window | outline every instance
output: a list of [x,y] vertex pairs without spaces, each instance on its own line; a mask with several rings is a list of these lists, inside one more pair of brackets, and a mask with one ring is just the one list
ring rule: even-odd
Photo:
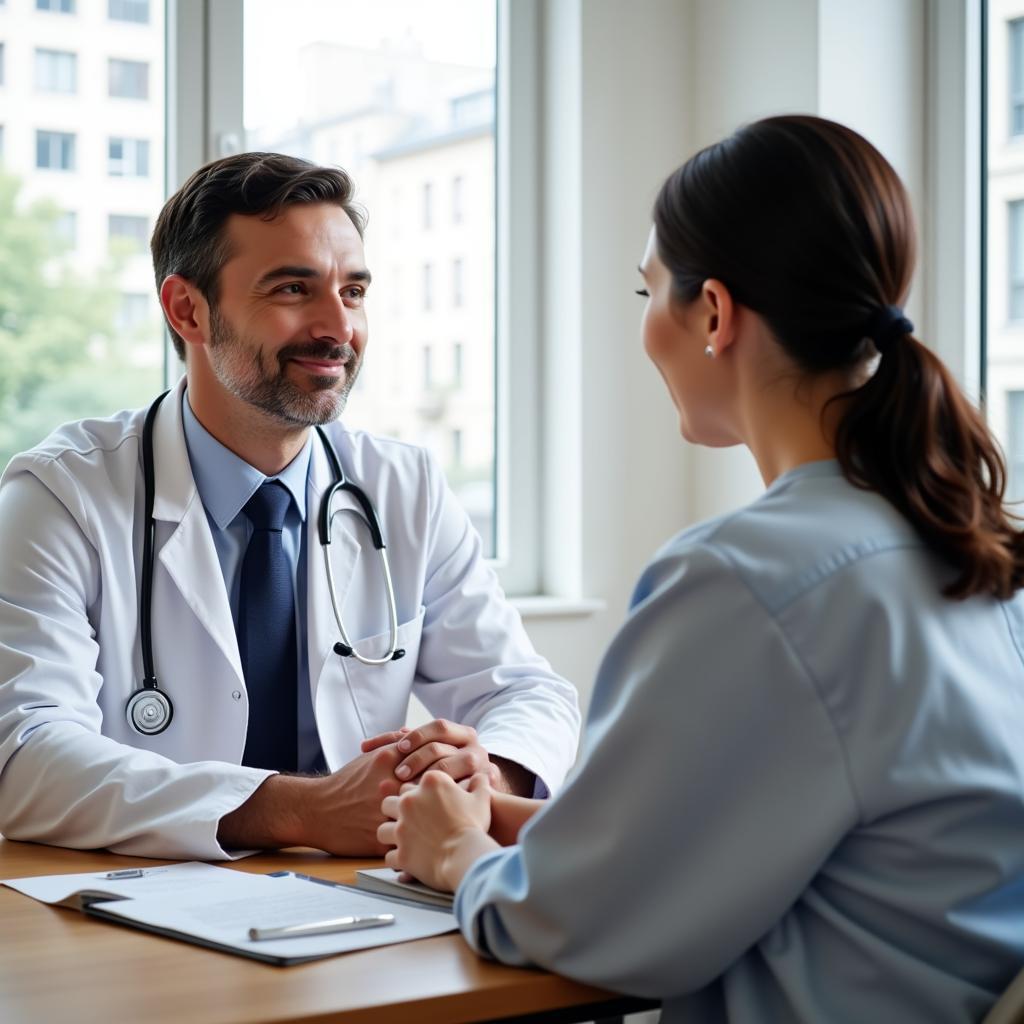
[[108,0],[108,17],[112,20],[132,22],[142,24],[148,24],[150,19],[149,6],[149,0]]
[[1008,22],[1009,42],[1009,99],[1010,121],[1009,131],[1011,136],[1024,135],[1024,18],[1018,18]]
[[5,85],[5,44],[0,41],[0,86]]
[[452,264],[452,282],[453,286],[452,299],[454,307],[458,308],[463,305],[463,273],[464,263],[461,258],[456,258]]
[[452,204],[452,222],[457,225],[462,223],[463,217],[463,188],[464,178],[460,175],[453,178],[451,198]]
[[432,208],[433,188],[431,182],[425,182],[422,190],[423,204],[423,230],[430,230],[432,225]]
[[149,173],[149,140],[112,137],[108,141],[108,175],[113,176],[125,176],[146,177]]
[[75,10],[74,0],[35,0],[35,6],[37,10],[44,11],[67,14],[72,14]]
[[454,389],[461,389],[463,385],[463,343],[457,342],[453,344],[452,357],[452,385]]
[[36,133],[36,167],[40,169],[71,171],[75,169],[75,135],[71,133],[39,130]]
[[453,467],[461,467],[463,462],[463,432],[459,429],[453,429],[451,436],[451,463]]
[[146,328],[157,314],[154,298],[148,293],[121,293],[118,310],[115,319],[115,327],[122,334],[130,334],[141,328]]
[[38,91],[74,94],[77,90],[77,58],[74,52],[45,49],[35,49],[35,86]]
[[432,287],[432,265],[428,263],[423,265],[423,307],[424,311],[431,311],[433,302]]
[[149,66],[148,62],[110,58],[108,68],[108,90],[111,97],[138,99],[147,99],[149,95]]
[[121,214],[109,214],[108,219],[108,236],[110,241],[115,244],[121,243],[127,251],[143,252],[148,248],[149,236],[148,219],[144,216]]
[[1009,276],[1008,287],[1009,303],[1008,316],[1011,321],[1024,320],[1024,200],[1015,200],[1008,203],[1009,239]]
[[432,348],[429,345],[423,347],[422,354],[422,386],[425,391],[431,390],[433,386]]
[[54,230],[58,240],[69,249],[74,249],[77,243],[77,213],[73,211],[63,211],[58,216],[54,224]]
[[[346,421],[363,429],[400,436],[429,447],[447,472],[453,471],[451,433],[457,426],[465,436],[463,463],[449,481],[482,537],[486,554],[502,559],[513,517],[497,507],[494,494],[510,474],[499,471],[496,456],[506,435],[496,400],[496,289],[487,286],[497,271],[495,104],[498,3],[494,0],[445,0],[443,18],[433,4],[367,4],[362,0],[291,0],[285,20],[278,0],[242,0],[243,51],[237,54],[225,29],[223,51],[213,39],[210,90],[222,111],[237,86],[238,67],[243,77],[241,116],[225,114],[209,126],[208,134],[235,133],[242,149],[283,151],[318,162],[341,164],[355,179],[358,199],[368,211],[367,258],[374,279],[368,311],[375,355],[360,375],[361,392],[348,403]],[[452,335],[473,342],[473,359],[467,359],[464,407],[457,410],[449,391]],[[452,324],[452,268],[456,259],[463,259],[463,306]],[[303,97],[302,128],[297,131],[296,97]],[[432,355],[426,356],[424,343],[404,339],[432,339]],[[472,295],[464,281],[472,262]],[[532,581],[513,585],[521,592],[532,589]]]

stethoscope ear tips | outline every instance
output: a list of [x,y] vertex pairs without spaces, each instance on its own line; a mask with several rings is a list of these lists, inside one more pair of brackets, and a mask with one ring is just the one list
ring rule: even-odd
[[406,653],[405,649],[396,649],[392,656],[391,660],[395,661],[400,659],[404,657]]
[[333,648],[334,652],[341,657],[349,657],[353,656],[353,648],[339,641],[335,643]]

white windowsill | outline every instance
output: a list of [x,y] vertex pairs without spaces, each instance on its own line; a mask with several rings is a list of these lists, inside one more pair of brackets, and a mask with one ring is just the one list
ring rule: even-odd
[[604,600],[583,598],[573,599],[543,595],[532,595],[509,598],[512,604],[524,619],[553,618],[563,617],[570,618],[586,617],[606,610],[607,604]]

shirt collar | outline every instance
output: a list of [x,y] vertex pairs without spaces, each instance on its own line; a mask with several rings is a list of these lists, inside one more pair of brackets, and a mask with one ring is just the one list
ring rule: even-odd
[[205,429],[193,412],[186,390],[182,403],[184,433],[192,472],[200,498],[205,508],[220,529],[224,530],[231,524],[257,489],[268,479],[279,480],[290,493],[301,520],[306,521],[306,485],[310,462],[312,431],[302,449],[282,472],[272,477],[267,477],[224,446]]

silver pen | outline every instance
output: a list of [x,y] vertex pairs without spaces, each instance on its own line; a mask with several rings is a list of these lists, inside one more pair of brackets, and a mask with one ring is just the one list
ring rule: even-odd
[[249,929],[248,935],[250,940],[256,941],[320,935],[394,924],[395,915],[388,913],[363,916],[348,916],[327,920],[280,927],[259,928],[255,927]]
[[133,869],[122,869],[109,872],[102,876],[104,879],[120,880],[144,877],[144,870],[135,868]]

